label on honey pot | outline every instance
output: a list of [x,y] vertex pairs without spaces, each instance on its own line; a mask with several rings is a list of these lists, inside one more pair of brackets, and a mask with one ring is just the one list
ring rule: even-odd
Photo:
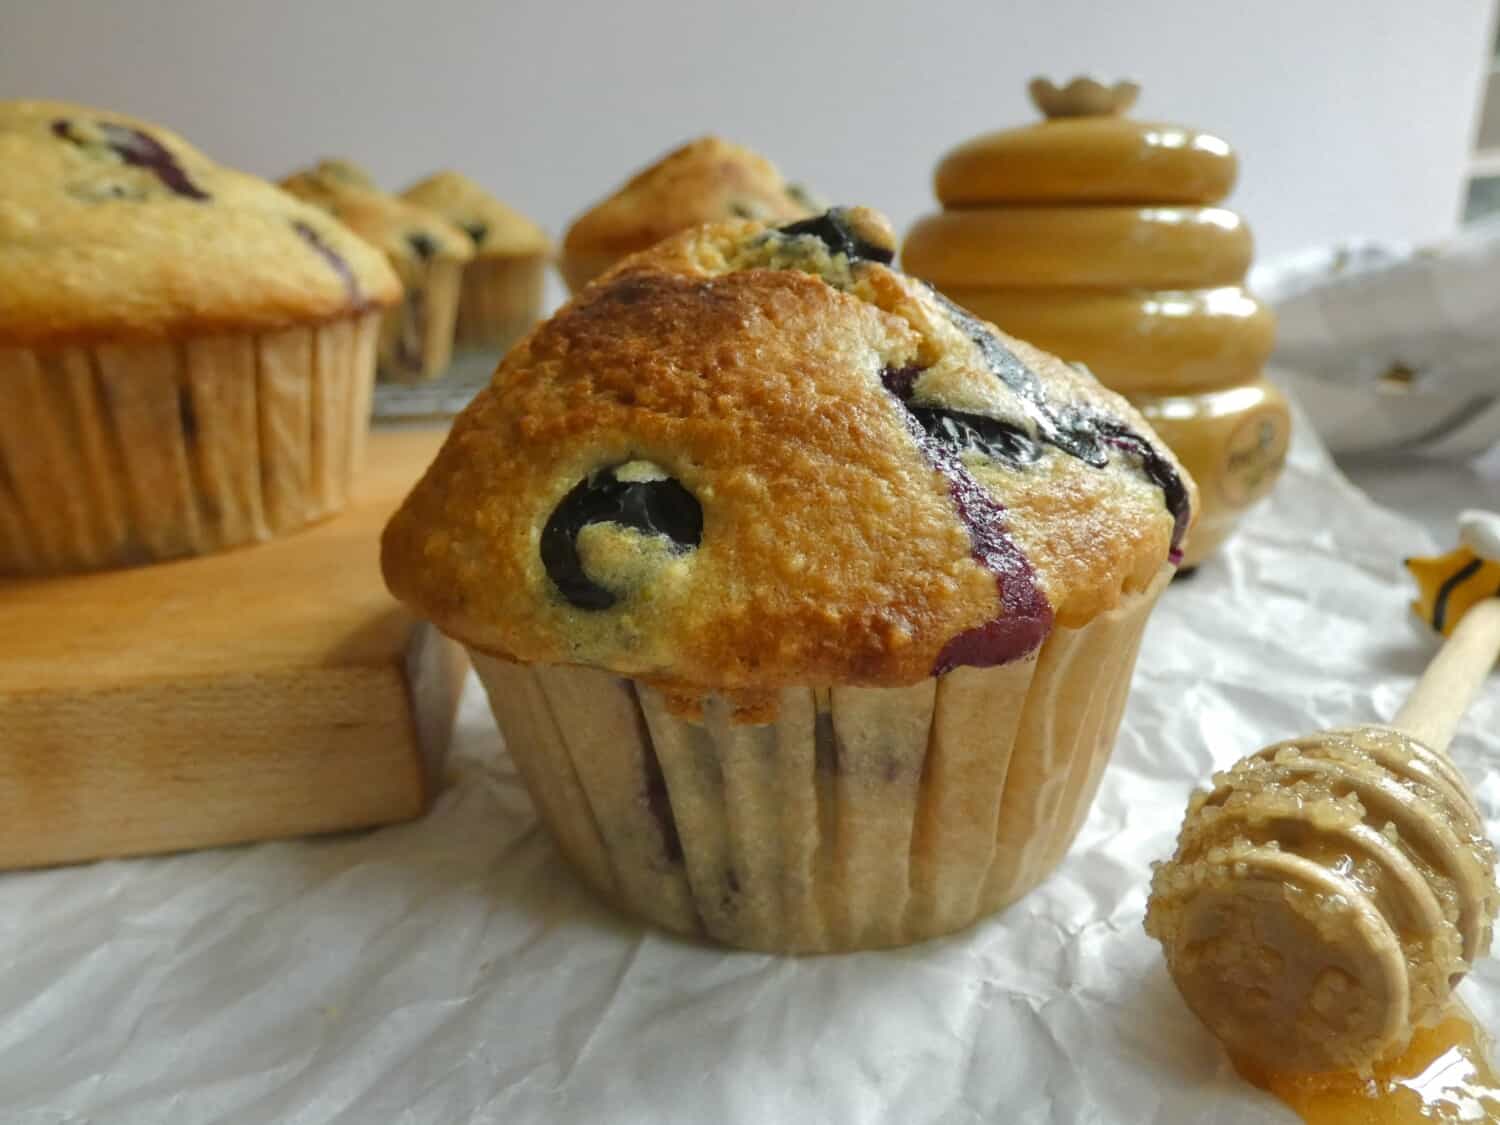
[[1219,483],[1221,494],[1228,503],[1236,507],[1246,505],[1267,491],[1280,474],[1288,450],[1290,430],[1288,417],[1283,410],[1269,409],[1249,415],[1233,430],[1227,442],[1223,471]]

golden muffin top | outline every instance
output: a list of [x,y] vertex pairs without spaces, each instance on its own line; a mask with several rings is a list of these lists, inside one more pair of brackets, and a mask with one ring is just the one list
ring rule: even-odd
[[294,173],[280,183],[286,191],[330,213],[371,244],[383,251],[404,277],[411,276],[407,271],[433,259],[465,261],[473,257],[472,241],[464,231],[432,211],[381,191],[360,167],[345,159],[324,159],[311,168]]
[[623,256],[645,249],[678,232],[698,225],[736,218],[773,222],[805,218],[813,212],[805,191],[787,183],[771,161],[744,147],[710,135],[687,143],[637,173],[617,191],[577,218],[565,235],[561,269],[575,290]]
[[1055,624],[1080,625],[1151,582],[1174,555],[1191,519],[1196,489],[1171,454],[1125,400],[1061,361],[997,331],[890,266],[894,239],[884,218],[871,210],[839,210],[781,227],[741,220],[688,231],[619,264],[517,345],[455,425],[437,459],[384,531],[383,568],[392,591],[463,643],[513,660],[588,664],[654,682],[681,700],[723,691],[751,711],[772,691],[791,685],[908,684],[960,665],[993,665],[1033,653]]
[[550,241],[538,225],[492,196],[471,179],[453,170],[437,172],[401,192],[402,199],[439,215],[468,234],[478,256],[507,256],[545,254],[550,250]]
[[382,256],[336,221],[261,179],[219,166],[172,132],[120,114],[57,101],[0,101],[0,343],[38,344],[159,337],[183,333],[265,329],[336,318],[399,300],[400,286]]

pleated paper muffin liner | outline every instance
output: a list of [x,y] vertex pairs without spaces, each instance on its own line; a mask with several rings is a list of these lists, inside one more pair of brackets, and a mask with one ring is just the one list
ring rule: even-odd
[[448,369],[452,355],[464,262],[438,257],[417,267],[399,269],[403,286],[403,300],[387,311],[380,325],[378,374],[382,382],[411,383],[438,378]]
[[455,348],[462,350],[483,350],[503,353],[538,321],[541,312],[547,257],[541,254],[519,256],[499,256],[477,257],[464,267],[455,334]]
[[1116,737],[1145,621],[1171,573],[1168,569],[1150,587],[1079,629],[1057,628],[1033,658],[993,668],[965,668],[903,688],[832,687],[783,690],[773,723],[734,724],[724,700],[711,696],[698,722],[674,715],[654,688],[604,671],[563,665],[525,665],[471,652],[513,758],[546,825],[571,863],[594,888],[624,909],[675,932],[767,952],[828,952],[902,945],[958,930],[1018,899],[1053,871],[1082,825]]
[[365,444],[371,403],[379,313],[370,312],[317,326],[145,342],[30,349],[0,347],[0,553],[0,574],[38,576],[125,566],[208,553],[269,538],[333,514],[345,506]]

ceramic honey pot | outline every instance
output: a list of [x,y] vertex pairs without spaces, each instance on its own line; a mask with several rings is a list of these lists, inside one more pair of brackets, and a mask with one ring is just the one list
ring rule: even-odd
[[975,138],[945,154],[936,170],[935,189],[943,210],[918,220],[905,243],[903,267],[1003,329],[1088,368],[1103,382],[1131,399],[1200,483],[1202,509],[1182,562],[1189,569],[1217,550],[1247,508],[1270,491],[1283,466],[1290,429],[1286,400],[1261,372],[1274,340],[1274,316],[1243,285],[1253,252],[1250,230],[1238,214],[1217,205],[1232,190],[1237,158],[1223,139],[1190,128],[1132,120],[1124,115],[1140,92],[1132,82],[1108,86],[1080,78],[1061,88],[1039,78],[1029,88],[1044,121]]

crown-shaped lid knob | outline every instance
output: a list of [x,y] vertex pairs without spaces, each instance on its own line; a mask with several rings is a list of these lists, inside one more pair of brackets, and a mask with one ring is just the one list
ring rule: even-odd
[[1140,93],[1140,86],[1133,81],[1123,80],[1108,86],[1090,77],[1080,76],[1074,78],[1064,86],[1058,86],[1048,79],[1040,76],[1032,79],[1028,86],[1028,91],[1035,106],[1048,118],[1123,115],[1133,106]]

